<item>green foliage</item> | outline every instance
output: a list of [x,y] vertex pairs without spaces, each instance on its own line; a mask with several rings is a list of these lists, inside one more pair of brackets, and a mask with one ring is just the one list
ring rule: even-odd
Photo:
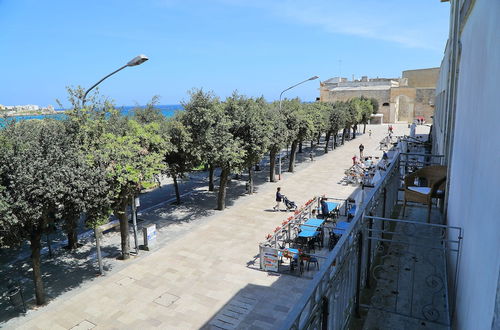
[[372,106],[373,110],[373,114],[374,114],[378,113],[379,107],[379,102],[374,98],[370,98],[369,100]]
[[267,103],[262,97],[257,99],[247,98],[236,93],[224,101],[225,111],[232,122],[232,127],[230,130],[233,137],[239,141],[244,152],[243,165],[249,167],[260,161],[270,145],[270,132],[271,124],[266,117],[266,111]]
[[201,89],[194,89],[189,92],[190,98],[188,102],[182,103],[185,114],[182,118],[183,123],[187,127],[192,139],[192,153],[197,156],[199,161],[209,164],[214,164],[217,158],[214,149],[218,147],[214,139],[215,132],[218,121],[222,119],[223,114],[219,101],[212,92],[205,92]]
[[134,115],[134,119],[140,123],[144,124],[148,124],[154,122],[161,122],[165,120],[165,118],[162,114],[160,109],[156,108],[159,102],[159,96],[154,96],[148,104],[144,108],[139,106],[135,107],[132,111]]
[[266,108],[266,120],[270,125],[270,145],[269,147],[270,151],[277,152],[286,146],[288,134],[286,122],[286,118],[283,110],[280,111],[278,102],[274,102]]
[[329,121],[329,129],[332,133],[336,134],[344,127],[345,127],[348,114],[348,105],[344,102],[338,102],[330,104]]
[[141,124],[134,120],[127,120],[120,119],[120,130],[115,126],[113,130],[104,134],[102,138],[102,144],[99,149],[102,159],[107,165],[106,171],[111,187],[114,192],[115,206],[120,204],[123,198],[131,197],[138,193],[144,186],[154,181],[154,175],[163,170],[165,166],[162,161],[162,154],[157,151],[163,150],[166,142],[162,138],[159,131],[160,129],[159,123]]
[[321,102],[315,102],[313,103],[305,104],[304,107],[307,112],[312,123],[310,134],[311,139],[326,132],[330,129],[330,124],[329,119],[331,110],[331,106],[329,104]]
[[371,116],[371,115],[375,113],[374,110],[373,100],[377,101],[374,99],[369,99],[362,97],[360,97],[357,101],[361,110],[361,118],[359,122],[365,124],[367,124]]

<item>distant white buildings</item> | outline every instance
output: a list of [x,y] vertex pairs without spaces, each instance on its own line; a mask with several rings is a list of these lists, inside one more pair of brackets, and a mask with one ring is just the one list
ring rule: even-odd
[[55,111],[52,105],[48,105],[47,107],[41,107],[37,105],[25,105],[5,106],[0,104],[0,110],[8,115],[21,115],[26,113],[30,114],[35,112],[36,113],[51,113]]

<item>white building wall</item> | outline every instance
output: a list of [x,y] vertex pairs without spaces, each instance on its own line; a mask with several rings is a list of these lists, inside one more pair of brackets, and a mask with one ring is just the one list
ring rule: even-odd
[[461,54],[459,68],[455,124],[452,157],[450,165],[450,181],[448,205],[448,225],[459,226],[464,229],[462,252],[459,269],[454,329],[491,329],[500,269],[500,105],[500,0],[477,0],[461,34]]

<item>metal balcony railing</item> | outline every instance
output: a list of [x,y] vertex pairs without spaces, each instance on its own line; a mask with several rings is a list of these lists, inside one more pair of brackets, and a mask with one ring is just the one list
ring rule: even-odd
[[[442,162],[442,156],[417,153],[401,153],[396,150],[392,155],[391,162],[382,180],[373,189],[367,189],[365,200],[361,204],[360,210],[352,220],[351,225],[328,256],[304,293],[282,325],[281,329],[344,329],[348,327],[354,315],[360,317],[360,308],[364,307],[360,302],[363,289],[369,286],[370,274],[380,249],[379,243],[384,241],[384,234],[395,229],[386,227],[390,221],[374,221],[373,217],[384,218],[389,218],[398,202],[402,183],[402,177],[407,173],[417,168]],[[461,229],[457,236],[457,241],[461,236]]]

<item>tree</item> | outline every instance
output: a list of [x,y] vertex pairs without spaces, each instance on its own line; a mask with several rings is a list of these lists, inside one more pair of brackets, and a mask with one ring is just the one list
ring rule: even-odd
[[[44,304],[45,300],[44,289],[41,274],[41,260],[40,255],[42,235],[48,226],[55,222],[60,207],[60,203],[68,193],[68,189],[65,185],[65,177],[70,169],[66,160],[72,153],[71,144],[62,122],[46,119],[42,120],[24,121],[10,125],[1,132],[3,141],[0,156],[0,186],[4,186],[2,193],[2,213],[0,217],[0,232],[3,237],[2,241],[10,244],[21,243],[25,238],[29,240],[32,254],[33,276],[35,287],[36,301],[38,305]],[[8,210],[5,210],[6,200],[8,204]]]
[[72,250],[78,248],[77,224],[81,216],[84,215],[89,226],[92,227],[103,223],[105,219],[109,219],[110,211],[110,189],[107,180],[105,168],[99,166],[99,163],[91,159],[78,147],[74,146],[72,152],[68,153],[64,160],[64,164],[58,168],[64,175],[62,179],[65,192],[61,195],[59,208],[58,212],[63,220],[63,226],[68,238],[68,249]]
[[[326,136],[325,153],[329,152],[328,151],[328,146],[330,138],[333,134],[333,145],[334,149],[336,149],[338,132],[345,126],[345,120],[347,108],[345,102],[337,101],[337,102],[329,104],[327,133]],[[344,141],[342,138],[342,144]]]
[[225,101],[226,107],[226,111],[231,117],[232,125],[231,134],[241,142],[244,153],[243,166],[247,169],[249,174],[248,187],[248,192],[252,195],[254,186],[253,179],[253,165],[261,161],[264,154],[268,149],[270,142],[271,123],[266,120],[266,108],[268,106],[264,98],[253,99],[240,95],[235,92],[232,96]]
[[378,113],[379,107],[379,103],[377,99],[375,98],[369,98],[370,103],[372,104],[373,110],[373,114],[374,114]]
[[346,127],[345,127],[348,133],[349,134],[351,127],[353,131],[353,137],[351,138],[355,139],[357,127],[357,124],[360,122],[362,114],[362,110],[361,101],[357,98],[356,98],[349,100],[346,115]]
[[130,255],[130,244],[128,220],[126,211],[129,204],[142,189],[154,186],[154,175],[160,173],[164,168],[162,149],[164,150],[163,144],[169,142],[163,140],[159,131],[159,123],[154,122],[149,124],[142,125],[136,121],[119,116],[112,116],[109,120],[109,129],[102,137],[102,144],[99,149],[106,165],[108,180],[113,193],[112,206],[115,216],[119,219],[120,224],[122,259],[128,259]]
[[371,117],[371,115],[375,113],[373,105],[372,100],[376,100],[372,98],[373,99],[368,99],[362,96],[359,98],[359,102],[361,107],[361,116],[360,123],[364,124],[363,130],[363,134],[366,133],[366,126]]
[[219,188],[217,202],[217,210],[221,210],[225,209],[225,205],[226,189],[229,175],[232,169],[241,169],[244,163],[245,153],[242,140],[235,133],[234,123],[232,120],[234,112],[240,112],[236,108],[242,106],[236,100],[239,96],[233,92],[233,96],[229,98],[224,102],[217,105],[214,110],[213,116],[216,120],[216,124],[212,127],[212,131],[209,137],[212,145],[217,146],[212,151],[211,156],[213,160],[221,169]]
[[286,141],[287,145],[291,145],[290,153],[289,158],[289,171],[292,172],[294,171],[294,165],[296,154],[297,149],[299,141],[299,133],[304,132],[299,130],[304,128],[302,124],[303,119],[301,109],[302,105],[299,98],[294,99],[290,100],[285,99],[282,103],[282,112],[285,119],[287,137]]
[[197,160],[197,156],[192,151],[193,146],[192,143],[193,141],[189,129],[183,124],[185,113],[179,112],[172,118],[163,122],[162,126],[163,134],[170,143],[169,148],[165,150],[163,155],[166,165],[165,172],[173,178],[177,204],[181,204],[180,194],[178,184],[178,178],[181,178],[184,174],[192,169]]
[[217,147],[213,138],[214,128],[217,124],[218,119],[214,114],[218,112],[220,101],[212,92],[205,92],[201,89],[194,89],[189,92],[190,100],[182,103],[186,114],[183,118],[184,125],[188,128],[192,139],[192,149],[201,161],[208,165],[209,169],[209,191],[214,191],[214,175],[215,165],[214,152]]
[[[72,88],[67,87],[69,98],[73,110],[66,112],[67,117],[63,122],[66,129],[66,134],[75,149],[67,158],[68,165],[70,169],[65,177],[65,185],[68,193],[61,202],[60,211],[64,220],[63,226],[68,238],[68,249],[78,248],[77,223],[81,216],[84,215],[87,226],[93,228],[106,222],[111,212],[111,192],[107,180],[105,163],[102,159],[99,148],[102,144],[102,137],[107,127],[107,119],[113,106],[109,100],[99,96],[97,90],[88,96],[86,108],[80,109],[80,100],[84,93],[83,87]],[[119,116],[115,111],[114,116]]]
[[[314,142],[315,140],[319,141],[322,134],[328,132],[329,122],[329,117],[330,107],[328,103],[320,102],[316,102],[303,105],[306,107],[313,124],[311,127],[310,138],[311,139],[310,144],[311,150],[314,146]],[[300,147],[299,145],[299,153],[300,151]]]
[[149,124],[155,122],[161,122],[165,120],[165,118],[161,112],[162,111],[155,106],[159,104],[159,96],[157,95],[152,98],[150,102],[147,103],[146,107],[137,106],[132,110],[134,118],[137,122],[144,124]]
[[281,153],[282,148],[286,146],[286,142],[288,134],[285,119],[284,112],[280,111],[277,101],[266,107],[266,121],[270,126],[270,143],[269,147],[270,163],[270,182],[276,182],[275,167],[276,169],[276,157],[279,151]]
[[303,141],[313,137],[313,135],[315,132],[315,125],[313,117],[310,108],[307,104],[301,103],[296,114],[297,116],[298,122],[295,140],[292,141],[291,156],[290,158],[289,169],[290,172],[294,172],[294,168],[296,155],[296,151],[297,147],[301,148]]

